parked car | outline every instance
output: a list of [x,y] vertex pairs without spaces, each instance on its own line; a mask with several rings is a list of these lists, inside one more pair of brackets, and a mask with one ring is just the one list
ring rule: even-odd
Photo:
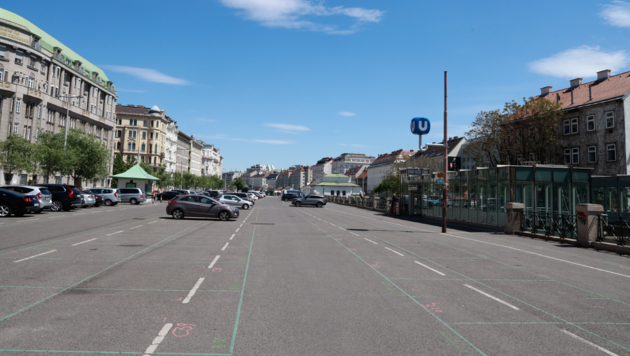
[[298,195],[294,193],[286,193],[282,195],[281,198],[282,201],[291,201],[295,198],[299,196]]
[[201,195],[179,195],[172,199],[168,204],[166,208],[166,213],[170,215],[175,219],[182,219],[185,217],[199,217],[218,218],[223,221],[239,218],[239,209],[225,204],[222,204],[211,198]]
[[311,205],[315,206],[319,208],[323,207],[327,202],[325,197],[324,196],[314,195],[308,195],[301,197],[297,197],[292,200],[292,204],[296,206],[297,207],[299,207],[303,205]]
[[251,192],[247,192],[249,193],[244,193],[249,197],[251,201],[257,201],[259,199],[257,195]]
[[39,209],[32,212],[39,214],[45,209],[49,209],[52,205],[52,196],[50,192],[45,188],[36,186],[16,185],[10,186],[0,186],[0,189],[4,189],[14,191],[22,194],[28,196],[37,196],[40,204]]
[[209,195],[211,197],[216,199],[220,197],[223,194],[219,191],[214,190],[216,191],[209,190],[211,191],[207,191],[207,192]]
[[40,210],[40,204],[36,195],[28,196],[25,195],[12,190],[0,189],[0,217],[8,217],[12,214],[17,217],[23,216],[27,212]]
[[73,186],[65,184],[60,184],[40,183],[33,186],[44,187],[52,194],[52,205],[50,208],[51,211],[56,212],[63,210],[64,211],[68,211],[72,208],[80,207],[83,203],[79,190]]
[[167,201],[170,200],[179,195],[186,195],[178,191],[166,191],[168,192],[163,192],[156,195],[156,199],[160,201],[160,197],[163,201]]
[[98,207],[103,204],[103,196],[99,194],[93,193],[95,199],[95,203],[94,207]]
[[81,196],[83,200],[83,204],[80,206],[83,208],[92,207],[96,204],[96,200],[93,194],[92,193],[82,192],[81,191]]
[[244,200],[237,196],[233,195],[223,195],[217,200],[221,203],[228,205],[240,207],[245,210],[247,210],[251,208],[254,204],[248,200]]
[[246,193],[240,192],[236,192],[234,193],[230,193],[230,195],[236,196],[241,198],[241,199],[249,201],[253,204],[255,204],[255,201]]
[[142,189],[138,188],[118,188],[120,193],[122,202],[128,202],[132,205],[138,204],[146,201],[146,194]]
[[120,195],[120,193],[117,188],[99,187],[91,188],[84,190],[84,192],[97,194],[102,196],[103,200],[103,204],[106,206],[113,206],[117,204],[122,201]]

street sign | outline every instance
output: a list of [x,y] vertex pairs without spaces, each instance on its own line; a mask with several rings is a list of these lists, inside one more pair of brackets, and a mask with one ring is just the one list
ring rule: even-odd
[[418,189],[418,185],[416,184],[411,184],[408,186],[408,190],[411,191],[417,191]]
[[413,118],[411,121],[411,132],[416,135],[425,135],[429,133],[430,129],[430,121],[426,118],[421,117],[419,118]]
[[441,178],[437,180],[437,184],[443,184],[444,183],[444,179]]
[[437,172],[437,177],[439,178],[443,178],[444,177],[444,173],[443,172],[439,172],[438,174]]

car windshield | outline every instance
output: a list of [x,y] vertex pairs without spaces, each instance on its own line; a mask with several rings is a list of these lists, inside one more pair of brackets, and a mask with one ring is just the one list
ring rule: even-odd
[[0,189],[0,193],[1,192],[8,195],[21,197],[25,195],[16,192],[14,191],[4,189]]

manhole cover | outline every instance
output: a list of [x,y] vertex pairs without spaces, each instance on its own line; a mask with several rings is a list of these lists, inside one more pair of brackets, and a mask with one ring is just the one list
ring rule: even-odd
[[251,225],[275,225],[275,223],[251,223]]

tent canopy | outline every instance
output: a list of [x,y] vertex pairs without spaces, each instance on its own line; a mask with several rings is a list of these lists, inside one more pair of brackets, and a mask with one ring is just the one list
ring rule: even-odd
[[153,176],[147,173],[141,168],[139,164],[136,164],[128,170],[126,172],[115,175],[109,176],[112,178],[123,179],[127,179],[134,180],[132,179],[140,180],[159,181],[160,179]]

